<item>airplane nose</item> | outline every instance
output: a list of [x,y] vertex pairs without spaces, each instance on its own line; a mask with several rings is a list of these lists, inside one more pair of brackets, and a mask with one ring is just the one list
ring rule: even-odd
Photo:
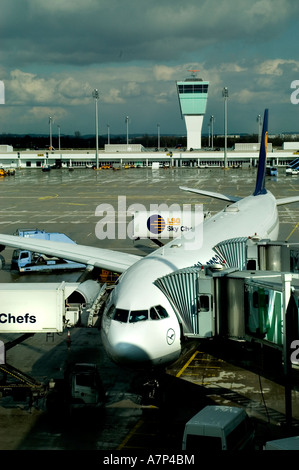
[[140,348],[138,345],[130,343],[124,342],[120,342],[114,346],[114,354],[117,359],[118,363],[123,365],[138,364],[144,364],[149,363],[151,359],[144,349]]
[[113,362],[123,366],[138,368],[145,368],[155,366],[161,366],[167,363],[175,361],[179,357],[181,350],[180,339],[172,324],[166,326],[165,330],[160,331],[158,323],[154,322],[147,324],[147,322],[136,324],[122,324],[118,322],[114,322],[107,331],[102,327],[101,334],[104,348]]

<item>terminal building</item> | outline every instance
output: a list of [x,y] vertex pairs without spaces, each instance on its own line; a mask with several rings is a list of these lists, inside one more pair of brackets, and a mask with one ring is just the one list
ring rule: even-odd
[[[207,149],[189,151],[180,149],[166,149],[159,151],[144,148],[128,150],[120,146],[119,150],[115,149],[111,150],[111,146],[106,149],[101,149],[98,156],[99,166],[103,168],[108,166],[115,169],[137,167],[149,167],[153,168],[166,167],[187,167],[208,168],[223,167],[224,163],[224,153],[222,148],[217,151],[205,150]],[[94,168],[96,165],[96,155],[95,151],[91,149],[85,150],[63,150],[59,151],[41,150],[36,151],[32,150],[0,152],[0,168],[11,169],[23,169],[28,168],[35,169],[41,169],[46,165],[57,168]],[[259,156],[259,144],[255,144],[250,148],[240,149],[236,149],[228,151],[227,156],[228,166],[236,168],[239,167],[247,168],[256,166]],[[275,167],[285,167],[298,159],[299,155],[292,150],[279,150],[272,148],[268,143],[268,153],[267,157],[268,165]]]
[[203,119],[206,112],[209,82],[203,80],[195,77],[195,71],[192,70],[192,76],[182,81],[177,81],[177,90],[182,118],[184,115],[187,133],[187,150],[194,149],[196,150],[201,149],[201,136]]

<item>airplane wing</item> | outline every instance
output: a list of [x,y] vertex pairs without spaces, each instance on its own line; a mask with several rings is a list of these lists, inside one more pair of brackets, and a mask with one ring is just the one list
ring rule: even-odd
[[299,202],[299,196],[292,196],[294,197],[289,197],[278,199],[276,199],[276,202],[277,206],[298,202]]
[[119,273],[126,271],[129,267],[138,261],[141,257],[136,255],[100,248],[93,247],[82,245],[73,244],[28,238],[25,238],[17,236],[0,234],[0,244],[6,246],[28,250],[32,252],[36,252],[58,257],[60,258],[78,262],[91,266],[98,267]]
[[224,194],[207,191],[185,187],[181,186],[180,189],[186,191],[193,192],[202,195],[210,197],[227,201],[232,202],[236,202],[242,199],[241,197],[237,197],[228,195],[224,195]]

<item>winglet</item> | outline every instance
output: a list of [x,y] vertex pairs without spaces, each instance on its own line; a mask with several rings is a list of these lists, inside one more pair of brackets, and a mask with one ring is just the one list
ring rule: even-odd
[[267,146],[268,138],[268,109],[265,109],[264,115],[263,126],[260,149],[257,175],[256,184],[255,190],[253,194],[255,196],[268,193],[265,187],[266,163]]

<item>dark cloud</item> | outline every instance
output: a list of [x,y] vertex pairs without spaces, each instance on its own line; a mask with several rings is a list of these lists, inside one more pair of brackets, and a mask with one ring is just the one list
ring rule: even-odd
[[10,66],[25,65],[32,63],[97,64],[117,61],[148,60],[162,61],[180,59],[182,55],[201,50],[208,45],[216,45],[225,41],[258,43],[261,39],[270,40],[273,34],[273,27],[281,28],[286,20],[299,9],[291,0],[262,0],[249,2],[245,0],[207,1],[189,0],[183,3],[177,0],[148,1],[142,0],[105,0],[73,1],[65,0],[46,2],[38,0],[1,0],[1,62]]
[[[35,131],[47,125],[49,113],[64,121],[65,133],[77,129],[86,133],[93,121],[91,93],[94,87],[101,90],[100,106],[102,118],[118,127],[115,132],[122,131],[123,116],[130,113],[136,132],[155,130],[158,121],[167,132],[184,130],[179,111],[175,81],[186,78],[189,69],[200,69],[200,75],[211,82],[207,113],[222,115],[222,86],[229,86],[230,123],[235,130],[253,132],[256,113],[262,113],[264,106],[282,108],[276,113],[290,112],[290,126],[294,120],[295,107],[290,105],[290,83],[299,78],[297,51],[298,28],[296,22],[298,15],[299,3],[289,0],[192,0],[183,3],[177,0],[64,0],[1,0],[0,31],[0,50],[1,78],[6,82],[6,107],[2,107],[4,132],[19,131],[26,127],[25,132]],[[221,133],[221,119],[217,116],[216,126]]]

